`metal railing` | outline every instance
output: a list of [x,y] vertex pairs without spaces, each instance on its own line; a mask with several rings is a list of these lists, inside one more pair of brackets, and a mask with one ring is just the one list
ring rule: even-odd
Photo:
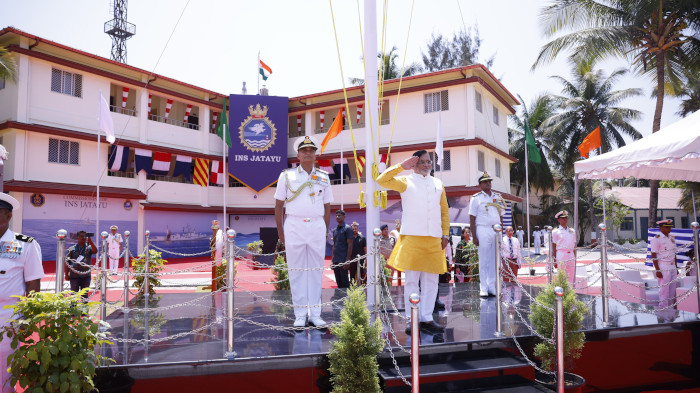
[[180,120],[165,117],[152,114],[148,114],[148,120],[164,123],[181,127],[196,130],[200,130],[200,125],[191,123]]

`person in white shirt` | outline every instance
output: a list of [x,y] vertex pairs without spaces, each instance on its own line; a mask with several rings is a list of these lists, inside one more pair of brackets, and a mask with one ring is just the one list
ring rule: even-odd
[[656,275],[659,287],[659,307],[669,307],[673,302],[678,284],[676,280],[677,276],[676,256],[677,250],[677,246],[675,236],[671,235],[671,230],[673,226],[673,220],[668,219],[658,221],[659,229],[661,233],[655,236],[650,239],[650,247],[652,262],[656,271]]
[[505,212],[506,207],[505,203],[500,194],[492,191],[491,187],[492,179],[488,173],[485,171],[479,179],[479,185],[482,191],[476,194],[471,197],[469,209],[470,221],[470,227],[472,228],[473,242],[478,248],[479,261],[480,297],[495,296],[495,281],[496,277],[495,268],[495,254],[494,250],[497,233],[493,229],[493,225],[497,224],[502,225],[502,217]]
[[501,251],[503,274],[503,280],[507,282],[513,282],[517,281],[518,270],[521,266],[522,260],[521,249],[521,245],[518,239],[513,236],[514,232],[512,226],[507,226],[505,230],[506,235],[503,237],[501,245]]
[[122,234],[117,233],[118,229],[117,225],[112,225],[110,229],[111,231],[107,238],[108,253],[109,259],[109,271],[113,274],[117,274],[121,252],[121,246],[123,242]]
[[576,266],[576,247],[577,241],[576,234],[573,228],[568,227],[568,212],[563,210],[554,215],[559,222],[560,226],[552,231],[552,248],[551,252],[554,257],[554,262],[558,269],[562,269],[566,271],[569,283],[573,285],[575,280]]
[[522,228],[522,226],[518,226],[518,230],[515,233],[519,242],[521,246],[525,243],[523,243],[524,232]]
[[[419,309],[420,329],[432,332],[441,332],[445,329],[434,321],[433,313],[438,291],[439,274],[443,274],[447,269],[444,250],[448,244],[449,232],[449,218],[446,194],[442,181],[430,175],[432,164],[428,151],[420,150],[402,162],[387,169],[377,178],[377,185],[400,192],[402,207],[402,225],[399,239],[390,256],[388,264],[395,268],[406,272],[406,279],[404,287],[404,300],[406,307],[406,316],[410,318],[410,306],[409,298],[411,293],[417,293],[420,297]],[[413,170],[409,176],[396,176],[404,170]],[[407,335],[412,333],[409,326],[406,330]]]
[[326,323],[321,317],[321,296],[326,237],[330,221],[330,204],[333,200],[331,185],[328,173],[315,167],[317,144],[308,136],[298,138],[295,144],[299,166],[285,170],[280,174],[275,194],[275,216],[280,245],[285,245],[288,267],[292,269],[310,269],[308,270],[289,270],[289,277],[295,316],[294,328],[303,328],[308,323],[318,328],[326,328]]
[[540,255],[541,251],[540,246],[541,248],[542,237],[542,233],[539,228],[539,226],[534,226],[533,236],[535,252],[535,255]]
[[[40,281],[44,276],[41,249],[37,241],[32,238],[10,230],[9,225],[14,210],[20,210],[20,203],[10,195],[0,192],[0,328],[7,326],[13,314],[12,309],[4,308],[17,303],[19,299],[13,296],[26,296],[33,292],[40,292]],[[7,358],[14,352],[10,345],[12,340],[6,336],[0,342],[0,388],[3,393],[14,392],[14,387],[10,385]]]

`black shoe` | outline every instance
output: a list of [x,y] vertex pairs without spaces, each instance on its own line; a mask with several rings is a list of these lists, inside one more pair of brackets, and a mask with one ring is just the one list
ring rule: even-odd
[[429,322],[420,322],[419,326],[421,330],[428,332],[434,333],[439,332],[444,332],[444,327],[440,325],[433,321]]
[[436,297],[436,299],[434,307],[434,311],[444,311],[445,309],[445,304],[439,300],[439,297]]

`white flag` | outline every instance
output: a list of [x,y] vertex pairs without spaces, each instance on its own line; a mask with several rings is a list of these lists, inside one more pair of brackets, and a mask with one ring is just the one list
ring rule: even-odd
[[438,114],[438,121],[437,134],[435,152],[436,157],[437,161],[437,165],[442,169],[443,157],[443,143],[441,127],[441,116],[439,111]]
[[101,92],[100,91],[99,114],[99,127],[98,132],[105,131],[107,141],[111,144],[115,143],[114,125],[109,106],[106,101]]

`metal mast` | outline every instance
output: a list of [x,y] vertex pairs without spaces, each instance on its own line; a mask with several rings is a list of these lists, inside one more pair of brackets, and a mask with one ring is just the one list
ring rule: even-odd
[[104,23],[104,32],[110,36],[112,40],[111,59],[118,62],[127,63],[126,41],[135,34],[135,25],[131,23],[127,22],[127,12],[128,0],[111,0],[110,6],[113,10],[113,19]]

